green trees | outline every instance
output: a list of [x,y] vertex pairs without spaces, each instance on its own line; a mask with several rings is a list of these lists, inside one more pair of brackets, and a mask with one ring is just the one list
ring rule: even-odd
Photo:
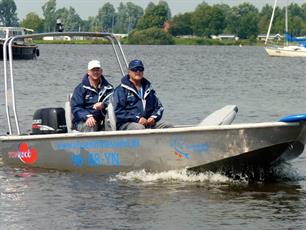
[[170,44],[174,44],[174,40],[171,34],[163,30],[163,29],[170,18],[171,17],[171,13],[170,9],[165,1],[160,1],[158,5],[155,5],[152,3],[149,4],[145,11],[145,14],[140,18],[136,27],[136,30],[131,32],[128,39],[129,43],[136,44],[156,44],[161,45]]
[[175,36],[180,35],[191,35],[193,34],[192,23],[191,24],[192,13],[183,13],[185,14],[180,14],[173,17],[169,31],[169,33],[170,33]]
[[142,30],[147,29],[153,27],[161,28],[163,27],[165,22],[170,19],[169,16],[170,14],[171,16],[171,12],[169,12],[169,8],[164,4],[166,3],[161,2],[161,3],[155,6],[153,6],[147,9],[143,17],[139,19],[137,26],[137,29]]
[[152,27],[144,30],[135,30],[130,33],[128,37],[128,40],[130,44],[138,44],[157,45],[165,45],[174,44],[174,40],[172,36],[168,33],[163,31],[162,29],[156,27]]
[[98,24],[101,28],[101,31],[108,32],[112,32],[113,27],[115,22],[116,12],[115,14],[115,9],[113,5],[109,3],[107,3],[103,5],[103,7],[98,10],[98,14],[96,18],[96,20]]
[[1,1],[0,2],[0,25],[5,26],[18,26],[18,20],[16,11],[17,9],[16,5],[14,1],[15,0],[3,0]]
[[64,25],[64,30],[69,31],[78,31],[82,28],[83,24],[83,22],[79,15],[76,12],[74,8],[70,7],[68,8],[70,9],[64,8],[58,9],[56,12],[56,19],[60,19],[62,24]]
[[56,0],[49,0],[49,1],[45,3],[42,7],[44,19],[44,31],[47,32],[55,31],[56,21]]
[[32,12],[26,15],[25,19],[22,20],[21,25],[23,27],[27,28],[32,29],[36,32],[42,32],[43,30],[43,23],[41,19],[40,19],[38,15]]
[[138,21],[143,15],[144,14],[143,9],[139,6],[138,6],[131,2],[127,2],[126,4],[120,3],[118,10],[114,31],[117,33],[128,33],[133,29],[135,28]]
[[[118,33],[132,33],[140,37],[139,33],[134,33],[135,28],[138,31],[156,28],[169,32],[172,36],[189,35],[194,35],[208,38],[212,35],[227,34],[232,34],[237,36],[241,39],[247,39],[254,38],[259,34],[266,34],[272,12],[272,5],[265,5],[260,11],[253,5],[249,3],[243,3],[237,6],[230,6],[226,4],[218,4],[210,5],[205,2],[198,5],[194,11],[176,15],[172,17],[170,9],[166,1],[160,0],[158,4],[150,2],[144,10],[139,6],[131,2],[121,2],[117,9],[109,2],[106,3],[99,8],[96,15],[92,15],[85,20],[81,19],[73,7],[56,9],[56,0],[48,0],[42,7],[43,18],[41,18],[35,13],[31,12],[22,20],[21,25],[39,31],[43,32],[55,31],[57,19],[60,19],[64,25],[65,31],[104,31]],[[289,22],[289,33],[295,36],[306,36],[306,3],[300,6],[297,4],[293,3],[288,6]],[[18,20],[16,12],[16,6],[14,0],[0,0],[0,26],[18,26]],[[273,34],[279,33],[283,35],[285,27],[285,8],[277,7],[271,32]],[[149,35],[147,31],[143,31],[140,36]],[[154,34],[159,34],[161,31],[153,30]]]
[[211,35],[217,35],[223,32],[223,30],[225,27],[225,17],[224,13],[221,9],[216,6],[210,6],[205,3],[201,3],[196,9],[192,16],[191,23],[192,21],[192,28],[195,35],[208,37]]
[[243,39],[248,38],[254,37],[258,35],[258,20],[259,22],[258,11],[256,7],[248,3],[244,3],[242,4],[241,4],[237,7],[233,7],[233,11],[231,23],[231,28],[235,33],[238,37]]

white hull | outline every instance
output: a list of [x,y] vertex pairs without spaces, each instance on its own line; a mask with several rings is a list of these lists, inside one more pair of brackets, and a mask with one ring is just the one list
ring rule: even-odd
[[306,48],[297,46],[289,46],[285,47],[265,47],[265,49],[269,56],[282,57],[306,57]]

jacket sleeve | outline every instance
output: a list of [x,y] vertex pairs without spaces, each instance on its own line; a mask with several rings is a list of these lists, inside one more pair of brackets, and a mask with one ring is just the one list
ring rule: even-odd
[[156,94],[154,90],[155,104],[155,108],[153,112],[150,117],[154,118],[156,122],[160,120],[161,120],[163,114],[164,108],[162,104]]
[[126,110],[126,106],[127,100],[126,95],[123,88],[119,86],[115,89],[113,94],[112,97],[112,102],[117,123],[119,126],[127,122],[136,122],[139,120],[140,116],[135,116],[135,115],[130,113]]
[[71,100],[71,108],[74,118],[75,121],[86,121],[89,115],[90,117],[90,112],[86,109],[84,107],[85,102],[84,101],[84,95],[83,97],[84,92],[83,88],[81,86],[77,86],[74,91]]

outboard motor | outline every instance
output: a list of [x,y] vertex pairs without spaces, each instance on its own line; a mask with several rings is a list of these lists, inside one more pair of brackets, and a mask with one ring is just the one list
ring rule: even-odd
[[50,134],[63,133],[67,133],[67,127],[65,117],[65,110],[62,108],[43,108],[38,110],[34,113],[32,125],[32,134]]

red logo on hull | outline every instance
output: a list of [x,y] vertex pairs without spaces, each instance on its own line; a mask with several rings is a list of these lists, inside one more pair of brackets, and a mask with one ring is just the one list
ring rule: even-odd
[[29,148],[29,147],[27,143],[20,143],[18,147],[18,157],[23,163],[28,164],[32,164],[36,162],[37,158],[37,152],[36,148]]

